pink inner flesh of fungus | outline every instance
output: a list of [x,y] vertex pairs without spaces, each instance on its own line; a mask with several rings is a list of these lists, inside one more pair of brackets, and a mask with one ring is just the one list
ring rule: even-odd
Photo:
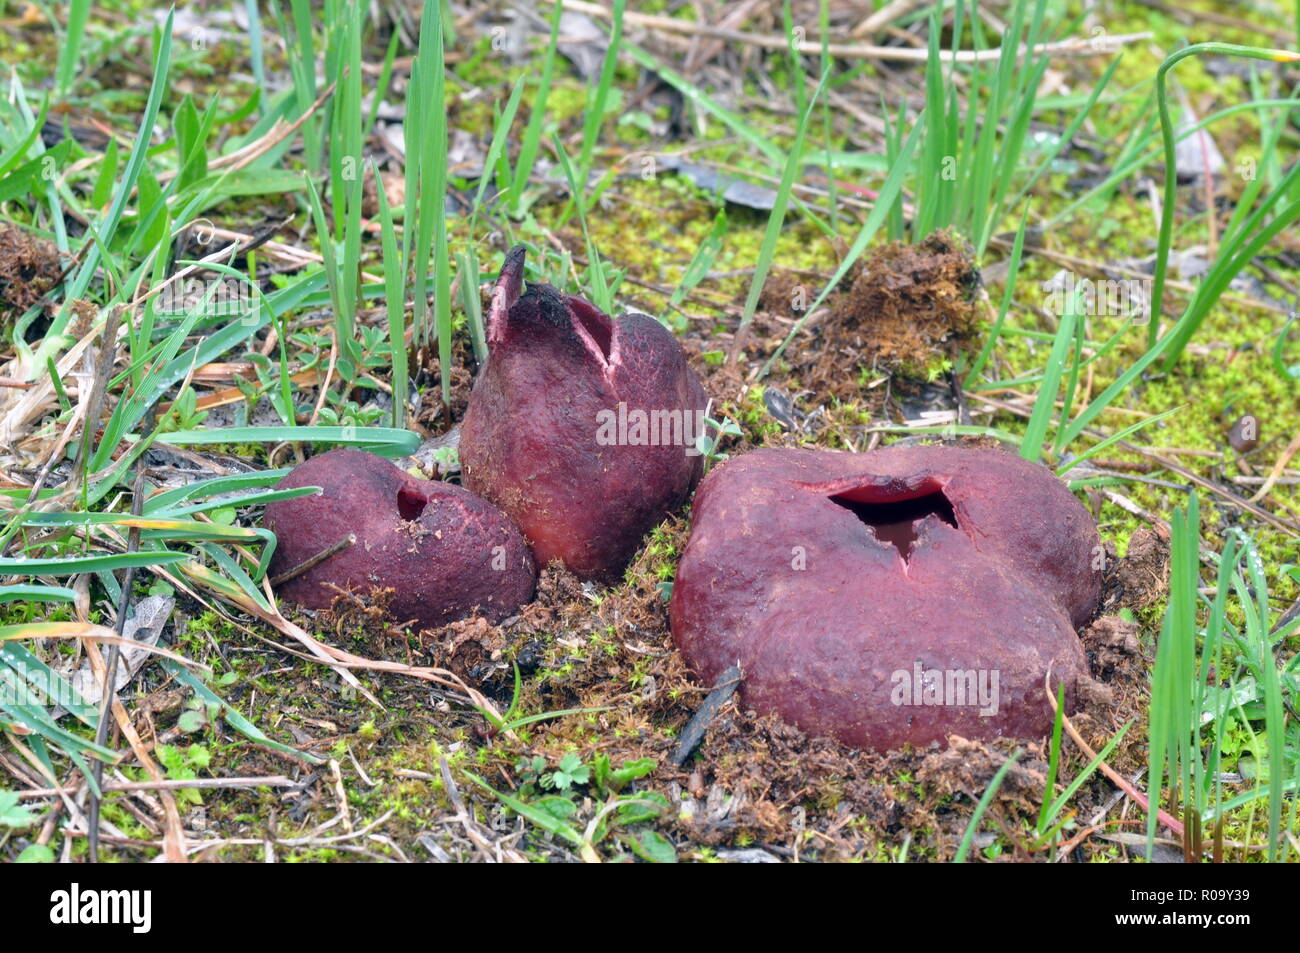
[[918,534],[917,529],[919,522],[929,515],[934,515],[955,528],[958,524],[952,502],[939,490],[908,498],[900,498],[872,487],[864,487],[830,495],[829,500],[853,513],[880,541],[894,545],[905,561],[909,559]]
[[566,300],[572,315],[577,318],[578,323],[575,327],[579,334],[590,339],[589,345],[594,344],[604,362],[609,363],[613,356],[613,343],[614,325],[611,319],[598,309],[581,299],[573,296],[566,296]]

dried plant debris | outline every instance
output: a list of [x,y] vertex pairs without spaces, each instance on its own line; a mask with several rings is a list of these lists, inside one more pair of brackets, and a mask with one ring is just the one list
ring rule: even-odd
[[1140,626],[1135,621],[1127,620],[1119,616],[1111,615],[1097,619],[1083,632],[1082,637],[1093,673],[1097,676],[1111,681],[1121,678],[1129,680],[1142,673],[1140,669],[1135,671],[1134,662],[1141,662]]
[[1126,555],[1121,559],[1107,558],[1108,570],[1105,577],[1102,603],[1105,610],[1111,612],[1126,608],[1136,611],[1155,606],[1163,601],[1168,591],[1169,559],[1169,541],[1152,529],[1141,527],[1134,531],[1129,540]]
[[6,311],[21,314],[33,306],[54,287],[62,272],[57,250],[53,243],[32,236],[17,226],[0,223],[0,314]]
[[448,421],[461,421],[467,408],[477,369],[472,350],[462,336],[453,339],[450,376],[450,405],[444,405],[442,394],[442,376],[440,360],[436,354],[436,344],[420,349],[416,352],[414,381],[418,388],[416,393],[422,404],[416,409],[416,422],[432,432],[440,432],[447,428]]
[[917,245],[894,243],[883,246],[859,264],[849,286],[828,298],[829,314],[819,322],[821,345],[816,349],[811,378],[835,388],[834,381],[842,381],[840,396],[849,396],[859,388],[855,377],[844,373],[846,367],[875,367],[886,370],[901,369],[916,373],[940,359],[953,357],[960,343],[976,333],[978,313],[975,302],[981,280],[968,246],[950,234],[940,230]]

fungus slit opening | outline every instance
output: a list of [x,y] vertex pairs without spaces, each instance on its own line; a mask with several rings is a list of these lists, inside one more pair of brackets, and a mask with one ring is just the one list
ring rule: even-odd
[[428,501],[423,494],[408,487],[404,487],[398,490],[397,504],[400,517],[406,521],[418,520],[427,505]]
[[863,502],[850,497],[861,494],[859,490],[829,496],[831,501],[853,513],[882,542],[893,544],[898,549],[904,560],[908,560],[917,537],[917,524],[927,516],[933,515],[957,529],[958,525],[951,501],[940,491],[909,499],[884,502]]
[[567,301],[570,311],[594,342],[607,362],[611,359],[612,353],[613,322],[608,316],[587,302],[569,295]]

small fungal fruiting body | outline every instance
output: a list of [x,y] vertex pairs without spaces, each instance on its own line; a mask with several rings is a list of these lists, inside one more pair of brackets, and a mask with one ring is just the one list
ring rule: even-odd
[[1008,735],[1036,738],[1051,728],[1052,713],[1043,689],[1049,668],[1053,687],[1064,682],[1068,697],[1088,667],[1075,627],[1090,619],[1099,597],[1098,536],[1091,516],[1049,470],[1000,451],[908,446],[861,454],[812,450],[757,450],[725,463],[707,477],[694,500],[691,536],[682,556],[670,604],[674,638],[686,660],[705,683],[739,661],[745,677],[741,689],[747,708],[779,714],[811,734],[832,736],[856,747],[883,750],[944,740],[950,733],[978,740]]
[[523,290],[524,248],[519,245],[507,255],[493,294],[488,326],[489,358],[476,380],[462,428],[459,453],[467,486],[502,508],[522,529],[540,566],[557,559],[580,578],[607,581],[617,576],[638,549],[643,536],[689,495],[703,470],[694,442],[704,429],[705,393],[674,336],[650,316],[630,313],[612,319],[587,301],[538,282]]
[[536,579],[535,565],[519,531],[498,509],[469,491],[455,485],[415,478],[390,462],[364,452],[339,448],[309,459],[279,481],[278,489],[320,485],[321,493],[267,504],[264,522],[279,540],[269,573],[274,578],[331,549],[352,535],[355,541],[278,586],[281,597],[309,608],[327,608],[341,589],[366,594],[373,589],[394,589],[389,611],[400,622],[413,621],[420,628],[440,626],[480,611],[492,622],[500,622],[532,597]]

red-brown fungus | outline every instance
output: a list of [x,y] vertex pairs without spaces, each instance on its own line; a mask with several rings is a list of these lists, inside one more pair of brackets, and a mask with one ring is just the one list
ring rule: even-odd
[[277,536],[278,544],[269,570],[273,578],[305,563],[354,534],[355,541],[278,586],[280,597],[310,608],[327,608],[341,589],[365,595],[374,589],[393,589],[389,610],[398,622],[413,622],[420,628],[439,626],[479,611],[492,622],[504,620],[532,597],[536,579],[534,562],[518,529],[495,506],[457,485],[415,478],[390,462],[364,452],[339,448],[309,459],[281,480],[278,489],[319,485],[321,493],[267,504],[264,522]]
[[1064,683],[1068,698],[1088,669],[1075,628],[1090,619],[1099,597],[1099,539],[1092,517],[1049,470],[1000,451],[933,446],[888,448],[864,454],[811,450],[757,450],[723,464],[704,481],[694,501],[691,535],[680,562],[670,607],[674,637],[687,662],[706,683],[739,661],[745,707],[778,714],[811,734],[832,736],[856,747],[883,750],[944,740],[951,733],[974,739],[1039,736],[1050,730],[1053,714],[1043,691],[1049,667],[1053,686]]
[[518,246],[507,255],[493,295],[488,324],[489,358],[475,383],[461,431],[460,454],[466,485],[503,509],[522,529],[540,566],[556,558],[581,579],[614,579],[639,548],[643,536],[686,499],[702,472],[694,441],[703,432],[706,404],[704,391],[672,334],[651,317],[630,312],[613,320],[589,302],[538,282],[523,290],[524,247]]

